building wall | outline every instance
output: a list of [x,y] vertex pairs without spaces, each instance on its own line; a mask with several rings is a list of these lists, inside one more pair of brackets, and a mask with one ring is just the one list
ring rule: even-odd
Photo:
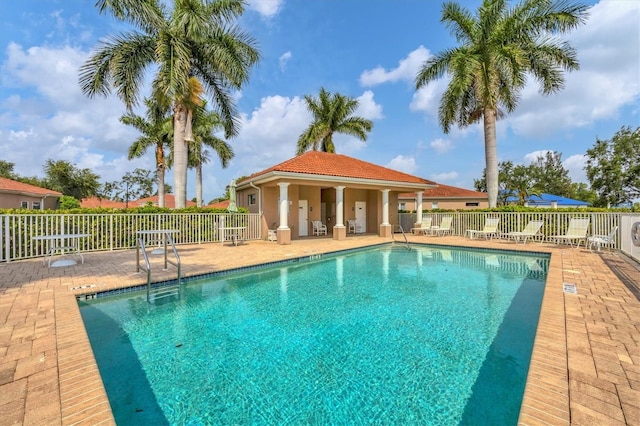
[[40,207],[39,210],[55,210],[57,207],[58,197],[44,197],[37,196],[37,197],[18,194],[10,194],[2,193],[0,196],[0,208],[5,209],[18,209],[22,208],[22,202],[28,202],[28,209],[33,209],[33,203],[40,203]]
[[[423,199],[423,211],[434,210],[432,203],[437,202],[438,204],[438,209],[456,210],[465,210],[484,209],[488,208],[488,200],[484,199],[461,199],[453,200],[445,198],[441,198],[439,199]],[[398,202],[405,202],[405,210],[415,211],[417,206],[415,200],[401,199],[393,205],[398,205]],[[466,203],[477,203],[477,206],[467,206]]]
[[[323,188],[319,186],[292,183],[288,187],[289,211],[287,221],[292,230],[291,239],[299,239],[299,211],[298,200],[308,200],[308,227],[307,234],[312,235],[311,221],[320,219],[327,227],[331,234],[336,221],[336,190],[332,187]],[[355,219],[355,202],[360,201],[366,202],[366,220],[363,231],[369,233],[377,233],[382,222],[382,191],[375,189],[363,189],[346,187],[344,192],[343,205],[343,223],[346,227],[347,220]],[[276,186],[261,186],[263,221],[263,237],[266,237],[267,229],[276,229],[279,225],[279,204],[280,188]],[[258,213],[260,208],[259,191],[252,188],[237,191],[237,203],[239,207],[245,207],[252,213]],[[398,192],[390,191],[389,196],[389,222],[393,224],[398,222],[398,213],[396,208],[398,201]],[[248,205],[249,194],[255,194],[256,200],[255,205]],[[326,215],[322,217],[322,203],[326,204]]]

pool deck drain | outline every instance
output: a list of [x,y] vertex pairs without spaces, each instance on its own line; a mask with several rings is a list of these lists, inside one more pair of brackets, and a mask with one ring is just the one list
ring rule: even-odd
[[[519,424],[640,425],[640,302],[604,261],[615,254],[533,243],[516,245],[504,240],[470,240],[459,237],[408,236],[409,242],[551,253],[551,262]],[[120,289],[143,284],[146,277],[135,273],[135,250],[113,252],[86,253],[85,264],[58,268],[45,268],[39,258],[0,264],[0,425],[91,424],[115,424],[75,298],[79,295]],[[373,235],[356,235],[339,242],[329,238],[304,238],[283,246],[264,241],[251,241],[237,249],[211,244],[178,247],[183,265],[183,277],[303,256],[372,245],[388,241]],[[162,258],[154,257],[152,280],[159,281],[175,279],[175,271],[161,271]],[[564,293],[564,283],[573,283],[581,290],[576,294]],[[637,269],[628,274],[638,287]]]

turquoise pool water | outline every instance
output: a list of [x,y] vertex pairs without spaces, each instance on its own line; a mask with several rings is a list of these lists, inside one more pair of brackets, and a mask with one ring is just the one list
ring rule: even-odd
[[542,256],[418,246],[412,249],[387,247],[358,251],[186,282],[180,297],[148,305],[145,291],[80,302],[81,312],[118,425],[149,424],[202,425],[209,424],[402,424],[441,425],[470,424],[505,425],[517,423],[549,260]]

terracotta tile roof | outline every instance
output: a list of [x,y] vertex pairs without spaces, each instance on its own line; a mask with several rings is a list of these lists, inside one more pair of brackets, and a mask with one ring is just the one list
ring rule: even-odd
[[[437,184],[438,186],[433,188],[429,188],[423,192],[423,199],[434,198],[478,198],[487,199],[488,197],[487,193],[479,192],[462,188],[441,184]],[[414,193],[404,193],[399,195],[399,199],[405,198],[414,199],[417,195]]]
[[[97,197],[89,197],[81,200],[80,204],[82,208],[115,208],[122,209],[126,208],[126,203],[122,202],[114,201],[106,199],[101,199]],[[130,201],[129,207],[135,207],[137,206],[132,206]]]
[[39,196],[43,196],[46,195],[59,197],[63,195],[63,194],[57,191],[52,190],[20,182],[6,178],[0,176],[0,192],[9,193],[20,193]]
[[229,205],[229,200],[223,200],[221,201],[204,206],[204,207],[208,208],[212,208],[227,209]]
[[[158,196],[157,195],[148,197],[137,200],[129,200],[129,207],[144,207],[147,203],[152,202],[154,206],[158,206]],[[175,196],[172,194],[164,194],[164,208],[175,208]],[[186,207],[194,207],[197,205],[194,201],[186,200]]]
[[260,176],[273,172],[285,172],[303,174],[361,179],[367,179],[407,183],[420,184],[435,184],[434,182],[418,177],[377,165],[340,154],[327,153],[318,151],[310,151],[290,159],[243,179],[242,183],[250,181]]

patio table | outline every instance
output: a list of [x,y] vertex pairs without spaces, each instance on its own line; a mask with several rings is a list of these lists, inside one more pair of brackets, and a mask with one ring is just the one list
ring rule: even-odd
[[55,267],[72,266],[77,264],[77,261],[73,259],[62,259],[52,262],[53,257],[58,251],[64,256],[65,249],[70,251],[81,259],[81,263],[84,263],[84,258],[80,252],[78,244],[80,238],[92,236],[91,234],[81,233],[74,234],[54,234],[31,237],[33,241],[51,241],[49,248],[43,259],[43,265],[48,262],[48,267]]
[[228,227],[220,228],[221,236],[221,244],[224,245],[225,241],[232,241],[235,246],[237,246],[239,241],[243,242],[244,238],[244,232],[247,227],[240,226],[235,227]]

